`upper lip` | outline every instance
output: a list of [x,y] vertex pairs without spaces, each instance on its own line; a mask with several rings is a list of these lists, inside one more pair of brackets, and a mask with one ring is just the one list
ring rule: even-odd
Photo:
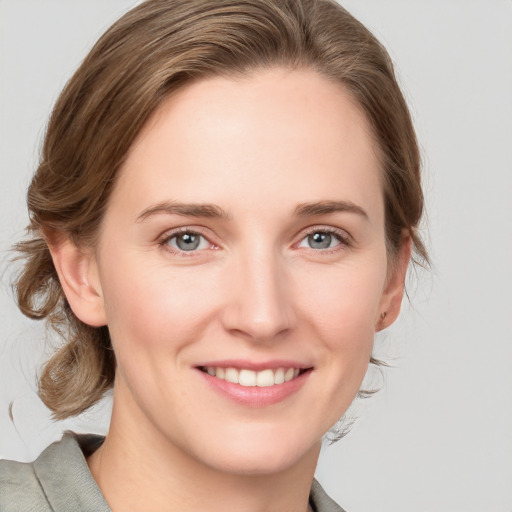
[[275,360],[259,362],[244,360],[238,360],[228,359],[230,360],[207,361],[200,364],[196,365],[197,368],[210,367],[232,368],[253,370],[254,371],[262,371],[268,369],[288,368],[303,369],[312,368],[312,365],[307,364],[291,360]]

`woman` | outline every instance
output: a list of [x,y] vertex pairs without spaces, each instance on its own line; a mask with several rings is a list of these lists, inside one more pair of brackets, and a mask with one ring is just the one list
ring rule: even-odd
[[336,3],[328,0],[206,0],[149,0],[126,14],[101,38],[63,91],[51,116],[39,168],[28,191],[32,238],[18,245],[27,262],[17,286],[20,309],[31,318],[45,318],[66,337],[64,346],[46,365],[40,381],[40,396],[58,419],[80,414],[113,387],[113,412],[107,438],[67,434],[30,465],[4,461],[0,467],[2,489],[0,510],[217,510],[340,511],[313,479],[322,437],[339,420],[357,394],[371,358],[374,333],[392,324],[399,313],[405,276],[412,249],[424,260],[427,255],[416,230],[422,211],[418,148],[410,118],[386,52],[367,30]]

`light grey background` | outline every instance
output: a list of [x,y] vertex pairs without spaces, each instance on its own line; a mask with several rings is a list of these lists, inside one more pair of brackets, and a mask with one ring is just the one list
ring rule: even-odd
[[[410,280],[411,304],[406,303],[399,322],[376,340],[377,348],[395,367],[386,372],[384,391],[355,409],[360,417],[351,433],[337,445],[324,449],[317,475],[330,494],[351,512],[512,512],[512,182],[512,1],[504,0],[348,0],[341,3],[371,28],[390,50],[411,105],[424,154],[429,241],[435,269]],[[37,159],[38,149],[50,109],[61,88],[97,37],[122,13],[137,2],[129,0],[0,0],[0,246],[3,275],[0,293],[0,457],[31,460],[65,429],[106,432],[109,406],[108,401],[77,419],[54,424],[34,393],[37,367],[46,350],[43,325],[24,319],[16,309],[9,290],[10,269],[4,270],[10,244],[22,236],[26,220],[24,193]],[[14,424],[9,418],[8,407],[13,401]]]

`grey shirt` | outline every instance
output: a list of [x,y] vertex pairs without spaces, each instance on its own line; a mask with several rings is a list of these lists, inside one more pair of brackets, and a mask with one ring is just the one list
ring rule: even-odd
[[[88,468],[86,457],[95,451],[101,444],[104,438],[96,435],[79,435],[67,432],[61,440],[52,444],[32,463],[23,463],[5,460],[0,460],[0,512],[68,512],[72,511],[93,512],[112,512]],[[315,479],[311,487],[310,502],[315,512],[344,512],[325,492]]]

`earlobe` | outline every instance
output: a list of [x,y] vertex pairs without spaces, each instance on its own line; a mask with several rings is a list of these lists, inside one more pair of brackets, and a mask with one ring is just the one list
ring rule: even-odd
[[395,261],[389,270],[389,274],[381,301],[379,311],[379,316],[376,322],[375,332],[380,331],[389,326],[396,320],[400,312],[402,300],[404,292],[406,275],[411,256],[412,246],[412,241],[410,235],[404,236]]
[[107,324],[104,304],[96,259],[93,252],[80,248],[66,236],[55,232],[45,235],[59,279],[67,300],[74,314],[83,322],[94,327],[99,327]]

